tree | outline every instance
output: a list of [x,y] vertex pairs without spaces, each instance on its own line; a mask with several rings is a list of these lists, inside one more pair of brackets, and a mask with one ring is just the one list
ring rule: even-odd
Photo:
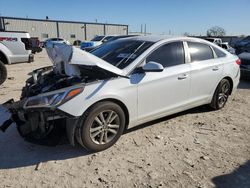
[[216,37],[225,36],[226,34],[225,28],[224,30],[223,28],[218,26],[215,26],[207,30],[207,36],[212,37]]

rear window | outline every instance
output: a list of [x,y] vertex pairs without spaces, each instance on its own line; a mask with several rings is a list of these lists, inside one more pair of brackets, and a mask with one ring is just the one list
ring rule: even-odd
[[213,49],[218,58],[225,57],[226,55],[224,52],[219,49],[215,47],[213,47]]
[[194,42],[188,42],[189,50],[191,58],[191,60],[192,62],[197,61],[202,61],[212,59],[214,59],[214,57],[212,49],[207,45],[202,43]]
[[150,42],[133,40],[121,40],[123,41],[116,40],[118,41],[109,42],[102,45],[98,48],[92,51],[91,53],[100,58],[121,69],[125,68],[154,43]]

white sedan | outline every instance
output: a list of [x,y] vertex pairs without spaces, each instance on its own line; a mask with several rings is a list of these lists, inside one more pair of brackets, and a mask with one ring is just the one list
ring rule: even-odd
[[48,139],[53,137],[54,130],[65,126],[70,143],[74,145],[75,140],[81,145],[91,151],[100,151],[108,148],[114,144],[126,129],[159,118],[205,104],[209,104],[213,109],[217,110],[224,107],[230,95],[236,90],[240,76],[240,61],[237,56],[231,54],[217,45],[201,39],[183,37],[179,38],[139,37],[120,39],[103,45],[92,52],[92,54],[67,45],[54,45],[46,47],[53,64],[53,70],[45,69],[36,70],[33,75],[33,79],[29,79],[23,91],[21,101],[14,107],[8,107],[12,113],[12,120],[16,122],[20,134],[26,138],[38,140]]

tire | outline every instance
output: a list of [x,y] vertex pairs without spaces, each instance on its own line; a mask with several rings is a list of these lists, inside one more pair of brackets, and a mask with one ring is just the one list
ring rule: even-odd
[[83,147],[90,151],[95,152],[101,151],[106,149],[110,147],[115,144],[122,134],[124,130],[125,126],[125,116],[124,112],[121,107],[117,104],[112,102],[107,101],[105,102],[100,102],[94,105],[88,110],[84,113],[79,129],[80,130],[81,142],[78,141]]
[[6,67],[2,61],[0,59],[0,85],[4,83],[7,78],[7,71]]
[[230,83],[227,79],[222,79],[220,83],[218,85],[216,89],[211,102],[210,105],[213,109],[217,110],[222,109],[225,105],[227,101],[230,94],[231,88],[232,87]]

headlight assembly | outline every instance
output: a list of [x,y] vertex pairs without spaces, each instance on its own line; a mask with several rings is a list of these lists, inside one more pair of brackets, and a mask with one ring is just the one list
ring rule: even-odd
[[25,110],[26,109],[31,108],[39,108],[54,107],[59,105],[71,99],[82,92],[83,91],[83,87],[81,88],[77,88],[64,91],[56,93],[53,92],[53,93],[44,94],[28,98],[24,105]]

